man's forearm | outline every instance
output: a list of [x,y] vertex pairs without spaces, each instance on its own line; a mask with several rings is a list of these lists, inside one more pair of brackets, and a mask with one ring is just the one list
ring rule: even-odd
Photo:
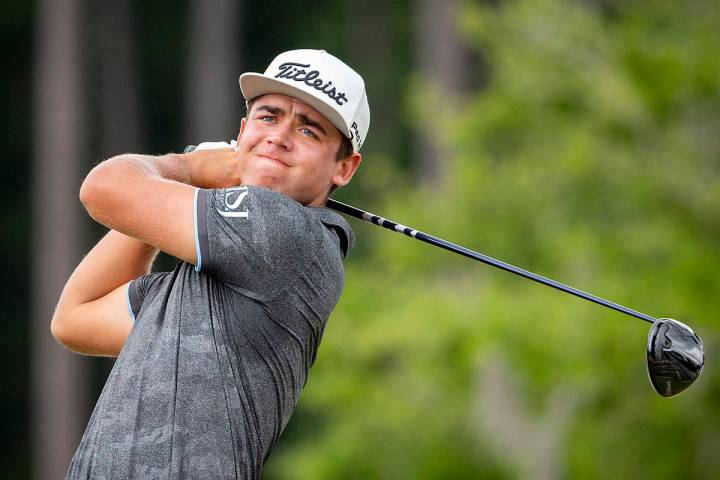
[[180,217],[188,219],[187,213],[192,213],[192,174],[189,160],[186,155],[170,154],[156,157],[143,155],[125,154],[107,160],[99,164],[87,175],[80,189],[80,200],[92,218],[106,227],[159,248],[183,260],[192,261],[194,250],[188,242],[180,252],[174,250],[160,240],[171,240],[177,237],[176,220]]
[[[157,254],[157,249],[140,240],[111,229],[93,248],[78,266],[66,284],[59,302],[58,309],[66,304],[77,305],[98,299],[131,280],[148,273]],[[172,154],[156,157],[129,154],[115,157],[95,167],[88,177],[99,171],[104,178],[100,181],[114,181],[108,173],[119,172],[123,176],[154,176],[183,183],[190,183],[191,175],[188,163],[182,156]]]
[[104,161],[95,166],[87,176],[81,187],[80,194],[81,201],[88,196],[89,191],[99,184],[110,182],[115,183],[125,181],[139,180],[145,178],[160,178],[187,184],[192,184],[191,164],[186,155],[176,154],[170,154],[159,156],[154,156],[134,154],[123,154]]
[[242,180],[234,149],[223,149],[199,151],[185,154],[169,154],[158,156],[131,154],[120,155],[100,163],[90,172],[81,189],[81,197],[83,197],[83,189],[92,185],[94,181],[111,180],[119,176],[140,178],[149,176],[182,183],[202,188],[222,188],[240,185]]
[[129,207],[137,206],[139,202],[150,201],[149,193],[162,189],[168,190],[168,197],[177,196],[180,189],[174,188],[172,184],[183,184],[201,188],[221,188],[239,185],[241,182],[238,163],[234,150],[229,148],[212,151],[198,151],[186,154],[170,154],[159,156],[153,156],[126,154],[115,157],[100,163],[88,174],[80,189],[80,199],[90,215],[96,220],[109,228],[148,242],[150,238],[138,234],[142,227],[137,228],[142,216],[137,212],[130,216],[124,216],[123,212],[130,212]]
[[105,166],[110,165],[114,162],[119,163],[125,163],[127,168],[136,168],[143,169],[147,174],[154,175],[169,180],[192,185],[192,166],[187,156],[182,154],[171,154],[157,156],[130,154],[123,155],[104,162]]
[[126,293],[122,286],[128,282],[148,272],[157,253],[156,249],[142,242],[115,231],[111,231],[101,239],[76,268],[64,288],[51,322],[51,331],[56,340],[74,352],[91,355],[117,356],[122,348],[132,328],[131,318],[127,309]]
[[140,241],[116,231],[110,230],[93,248],[84,258],[75,270],[66,284],[58,304],[58,309],[90,302],[102,297],[118,287],[149,272],[158,250]]

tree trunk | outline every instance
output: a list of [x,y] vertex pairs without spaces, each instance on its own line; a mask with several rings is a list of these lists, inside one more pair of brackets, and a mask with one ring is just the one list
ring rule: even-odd
[[41,0],[37,2],[35,42],[33,152],[33,217],[31,318],[32,326],[32,412],[33,476],[39,479],[60,478],[65,475],[72,453],[77,446],[86,420],[86,398],[81,359],[56,343],[50,335],[50,320],[63,286],[80,258],[82,208],[78,200],[78,194],[85,141],[83,116],[80,48],[80,5],[74,0]]
[[567,448],[566,443],[568,428],[582,401],[582,395],[573,385],[559,385],[553,388],[548,397],[542,412],[533,413],[525,402],[517,384],[519,379],[501,353],[493,352],[491,362],[486,362],[477,369],[474,393],[474,421],[478,436],[492,448],[495,457],[509,465],[519,479],[552,480],[565,477],[563,458]]
[[[418,0],[416,15],[416,37],[415,42],[417,67],[424,81],[439,94],[439,100],[446,102],[453,101],[464,90],[467,70],[468,51],[460,40],[456,24],[459,5],[458,0]],[[429,110],[418,126],[420,135],[415,144],[417,149],[414,156],[418,163],[418,171],[421,182],[442,184],[446,176],[445,171],[448,167],[448,153],[442,146],[437,134],[440,130],[437,123],[441,119],[431,111],[437,109],[439,105],[429,105]]]
[[242,64],[239,31],[241,2],[237,0],[217,0],[213,1],[193,0],[190,5],[189,29],[190,35],[189,59],[187,72],[186,127],[187,143],[199,143],[203,141],[213,141],[228,140],[236,137],[244,110],[238,82]]
[[[398,102],[393,100],[401,97],[403,89],[399,87],[396,60],[393,56],[392,44],[390,36],[388,21],[390,7],[387,2],[375,0],[368,3],[365,8],[355,9],[353,4],[348,5],[351,11],[347,16],[352,20],[347,27],[349,34],[349,52],[353,60],[350,65],[360,73],[364,80],[371,110],[371,129],[368,136],[372,138],[372,144],[376,150],[387,152],[392,150],[394,137],[397,133],[393,120],[399,109]],[[374,98],[371,93],[380,93],[382,97]]]
[[96,5],[99,29],[98,33],[100,50],[99,61],[100,85],[100,151],[103,158],[126,152],[143,152],[144,123],[139,97],[139,82],[137,66],[137,52],[129,0],[101,0]]

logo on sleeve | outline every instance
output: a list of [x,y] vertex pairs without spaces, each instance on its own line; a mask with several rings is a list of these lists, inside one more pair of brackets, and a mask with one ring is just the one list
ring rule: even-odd
[[224,204],[222,209],[220,208],[215,209],[221,216],[233,218],[249,218],[249,211],[241,206],[244,199],[249,194],[247,187],[235,187],[233,188],[229,188],[225,190]]

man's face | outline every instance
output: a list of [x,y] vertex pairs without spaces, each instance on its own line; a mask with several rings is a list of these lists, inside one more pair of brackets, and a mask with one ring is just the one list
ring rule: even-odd
[[342,186],[349,182],[360,162],[360,155],[356,153],[345,159],[335,160],[343,136],[336,127],[312,107],[295,98],[279,94],[267,94],[256,99],[241,126],[237,141],[237,156],[240,167],[242,184],[260,186],[285,194],[304,205],[313,206],[322,206],[332,185]]

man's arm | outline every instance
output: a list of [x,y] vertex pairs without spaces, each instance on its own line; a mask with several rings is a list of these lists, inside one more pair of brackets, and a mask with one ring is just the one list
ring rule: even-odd
[[76,352],[94,355],[118,355],[132,327],[124,289],[128,282],[148,272],[158,249],[192,263],[196,263],[193,210],[195,187],[216,188],[240,184],[235,153],[230,149],[155,157],[133,155],[120,155],[100,164],[91,171],[81,187],[80,196],[82,202],[93,218],[113,230],[95,246],[77,268],[65,286],[51,324],[51,331],[59,342]]
[[181,259],[192,263],[196,262],[192,233],[193,226],[192,209],[194,189],[190,186],[191,174],[186,162],[182,162],[181,156],[168,155],[161,157],[154,157],[135,155],[121,155],[99,164],[90,172],[81,186],[80,199],[92,218],[105,226],[151,245]]
[[76,268],[64,288],[54,314],[51,325],[51,333],[61,344],[78,353],[90,355],[117,356],[125,342],[132,326],[126,295],[127,282],[148,273],[158,249],[116,231],[109,231],[95,246]]
[[81,186],[80,199],[90,215],[101,224],[144,242],[189,263],[196,263],[193,210],[196,187],[207,188],[217,188],[240,185],[240,180],[235,152],[231,149],[198,151],[187,154],[170,154],[156,157],[130,154],[118,156],[99,164],[90,172]]

